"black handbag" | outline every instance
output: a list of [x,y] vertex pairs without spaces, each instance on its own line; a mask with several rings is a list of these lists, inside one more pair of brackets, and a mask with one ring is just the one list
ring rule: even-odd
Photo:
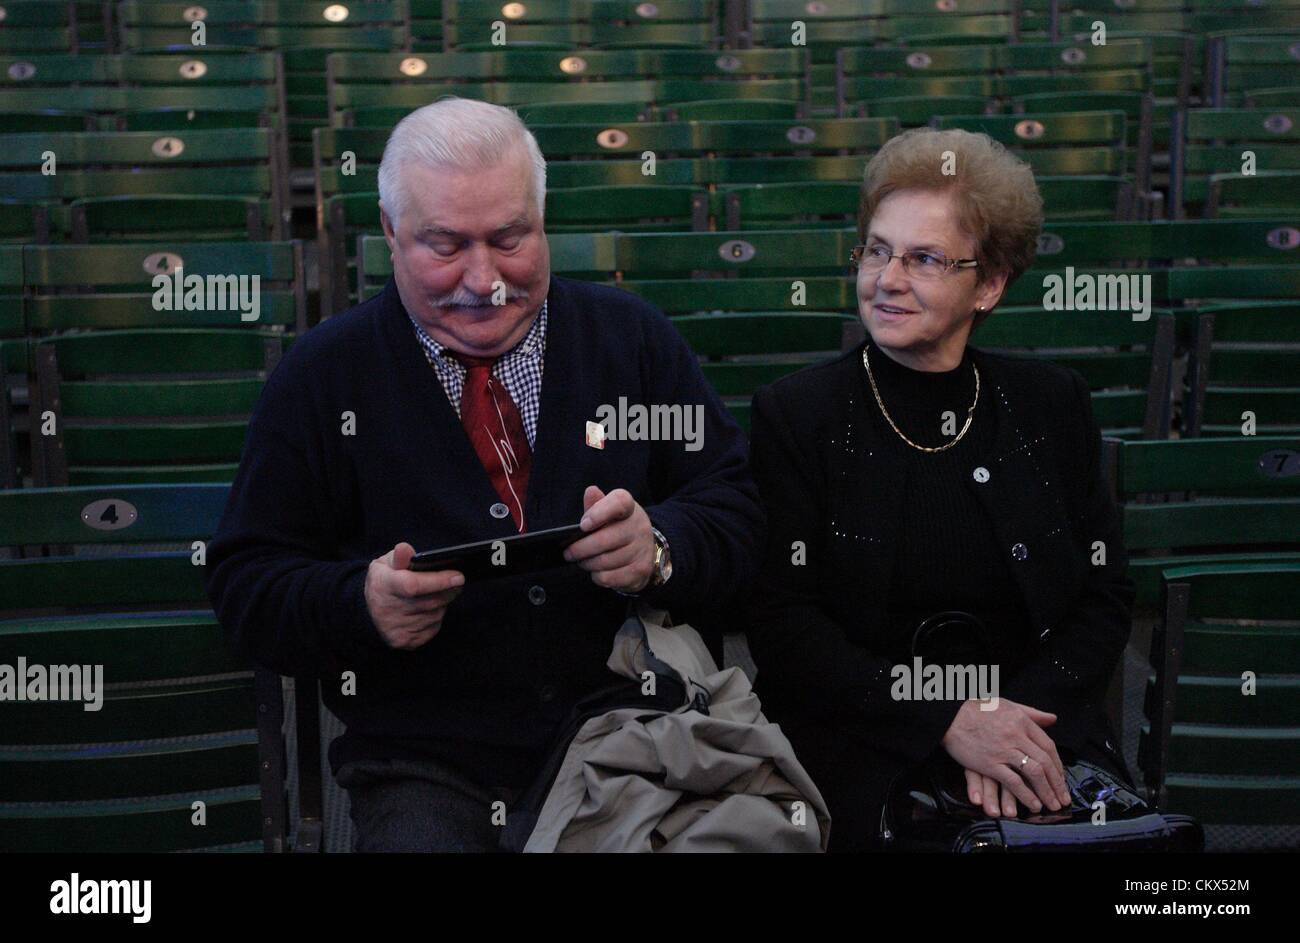
[[[1125,781],[1095,764],[1079,760],[1065,767],[1066,783],[1071,796],[1070,808],[1016,819],[991,818],[966,798],[965,780],[958,765],[946,757],[899,775],[891,784],[882,811],[880,829],[881,845],[888,850],[944,852],[1006,852],[1203,851],[1204,839],[1203,827],[1189,816],[1166,814],[1153,810]],[[1097,803],[1104,805],[1104,816],[1097,815]]]
[[[1150,808],[1125,780],[1094,763],[1076,758],[1065,767],[1066,783],[1071,796],[1070,808],[1013,819],[991,818],[967,799],[965,778],[959,765],[942,753],[920,767],[902,772],[890,785],[881,815],[880,842],[886,850],[946,852],[1099,851],[1202,851],[1204,844],[1203,828],[1189,816],[1164,814]],[[913,656],[938,660],[940,653],[947,660],[987,661],[994,649],[985,623],[970,613],[950,611],[930,616],[915,629],[910,643]],[[1102,803],[1104,815],[1097,815],[1096,803]]]

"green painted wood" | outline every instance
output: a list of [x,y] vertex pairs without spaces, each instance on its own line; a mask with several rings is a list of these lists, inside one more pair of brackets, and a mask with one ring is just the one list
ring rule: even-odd
[[69,480],[72,485],[91,486],[126,484],[146,484],[231,483],[236,476],[238,465],[236,461],[207,463],[170,463],[166,465],[146,465],[138,466],[118,465],[104,466],[70,465],[69,470]]
[[1170,744],[1169,768],[1183,773],[1223,775],[1262,774],[1284,776],[1300,774],[1300,727],[1231,727],[1175,723]]
[[1300,778],[1274,776],[1217,778],[1173,773],[1166,781],[1169,811],[1192,815],[1204,824],[1275,825],[1300,821]]
[[37,758],[30,749],[0,747],[0,802],[48,802],[117,799],[238,787],[257,780],[257,754],[255,729],[175,741],[149,741],[121,744],[100,744],[56,750],[42,750]]
[[857,305],[854,286],[849,279],[841,277],[811,277],[803,280],[805,305],[795,305],[791,278],[701,279],[635,279],[622,282],[617,286],[649,301],[671,315],[716,311],[751,312],[771,311],[838,312],[856,311]]
[[1147,549],[1171,547],[1277,544],[1294,543],[1300,532],[1300,497],[1264,501],[1241,499],[1227,499],[1220,501],[1181,502],[1159,505],[1128,505],[1123,510],[1125,545],[1131,549]]
[[124,605],[137,606],[192,605],[206,602],[201,569],[193,564],[189,553],[173,554],[159,553],[152,555],[116,556],[97,558],[57,558],[48,562],[38,558],[13,561],[0,568],[0,584],[7,606],[25,609],[50,606],[73,607]]
[[975,345],[984,347],[1095,348],[1099,347],[1146,346],[1154,342],[1157,325],[1157,317],[1135,322],[1129,312],[1091,311],[1047,311],[1039,309],[1014,310],[996,310],[973,334]]
[[[252,212],[261,220],[261,227],[250,237],[256,240],[268,238],[276,214],[269,200],[252,197],[200,195],[192,196],[170,194],[152,197],[108,197],[73,201],[68,216],[69,222],[75,212],[82,212],[86,227],[86,241],[154,241],[163,236],[190,241],[224,241],[250,238],[248,219]],[[65,238],[71,236],[73,227],[68,225]]]
[[158,165],[227,164],[240,161],[266,160],[273,146],[272,131],[254,128],[217,131],[198,131],[162,137],[148,132],[105,132],[17,134],[0,136],[0,168],[40,167],[44,151],[53,151],[58,158],[59,172],[68,166],[93,165],[98,169],[107,164]]
[[[350,25],[356,23],[403,22],[407,15],[405,3],[370,0],[362,4],[344,5],[349,15],[343,20],[330,18],[325,11],[332,5],[322,0],[308,0],[304,2],[284,2],[280,0],[209,0],[203,5],[206,12],[204,22],[210,25],[241,24],[279,24],[309,27],[344,22]],[[118,20],[124,25],[189,25],[184,12],[193,5],[185,2],[156,2],[152,0],[126,0],[118,6]]]
[[1163,573],[1167,569],[1193,565],[1200,566],[1217,566],[1241,563],[1270,564],[1300,560],[1300,552],[1246,552],[1226,550],[1220,553],[1199,553],[1172,555],[1158,553],[1149,555],[1136,552],[1130,554],[1128,572],[1136,587],[1138,607],[1150,611],[1162,605]]
[[[1278,563],[1267,566],[1250,563],[1239,563],[1212,568],[1184,567],[1167,569],[1164,574],[1167,583],[1187,583],[1191,590],[1187,615],[1193,618],[1214,617],[1259,620],[1290,620],[1294,622],[1300,617],[1300,563]],[[1300,638],[1300,628],[1291,630],[1293,637]],[[1292,531],[1293,538],[1300,531]]]
[[1146,410],[1147,394],[1145,390],[1105,390],[1093,392],[1091,398],[1094,418],[1100,427],[1107,430],[1140,427]]
[[1300,494],[1300,475],[1281,478],[1265,475],[1265,457],[1282,451],[1300,451],[1300,437],[1277,436],[1273,437],[1239,437],[1234,440],[1189,439],[1127,443],[1121,449],[1120,487],[1123,495],[1193,491],[1202,493],[1275,495]]
[[261,370],[265,363],[265,345],[267,341],[279,342],[281,335],[256,329],[236,330],[195,328],[166,331],[131,330],[106,331],[52,338],[40,342],[40,346],[53,347],[57,354],[60,373],[65,378],[87,374],[150,374]]
[[156,383],[117,381],[94,381],[64,382],[59,386],[64,417],[101,418],[207,416],[220,412],[224,414],[251,413],[265,384],[260,378],[220,380],[171,380]]
[[[65,742],[71,737],[82,743],[92,743],[188,736],[246,728],[256,716],[257,704],[252,681],[249,676],[227,681],[196,682],[160,687],[141,687],[105,692],[102,709],[87,712],[81,702],[13,702],[3,707],[7,732],[4,738],[9,745],[29,745]],[[106,672],[104,682],[113,682]]]
[[[228,496],[228,488],[218,485],[196,487],[156,486],[115,487],[107,490],[95,487],[77,488],[29,488],[0,490],[0,533],[8,546],[44,544],[94,544],[101,543],[186,541],[207,536],[214,532]],[[128,526],[106,531],[88,527],[81,513],[88,504],[107,498],[119,498],[130,503],[138,513]],[[130,518],[124,513],[117,516],[123,521]]]
[[1300,388],[1225,387],[1211,386],[1206,391],[1204,414],[1205,426],[1225,426],[1224,433],[1233,429],[1240,435],[1245,413],[1253,413],[1258,431],[1278,430],[1300,424]]
[[[0,648],[6,665],[17,666],[20,656],[30,665],[103,665],[105,682],[112,685],[248,671],[249,665],[230,651],[213,614],[203,609],[148,613],[117,613],[0,620]],[[44,565],[16,569],[12,576],[40,579],[80,574],[93,579],[106,572],[111,579],[121,574],[166,573],[146,557],[122,557],[135,563],[114,568],[69,565],[64,557]],[[138,605],[151,605],[159,601],[203,601],[194,595],[194,580],[187,577],[183,585],[171,591],[153,590],[158,601],[139,593]],[[130,587],[100,586],[117,601],[104,600],[103,604],[129,605]],[[161,699],[175,695],[163,689],[143,688],[134,693],[122,692],[121,697],[149,697],[151,690]],[[34,592],[13,603],[27,605],[64,600],[57,596],[37,597]],[[81,599],[67,601],[68,605],[97,605],[100,601],[84,591]],[[179,572],[174,565],[165,572]]]
[[691,315],[673,318],[673,324],[696,353],[705,356],[729,356],[821,351],[838,353],[845,319],[838,314],[737,314]]
[[[1297,646],[1297,629],[1293,626],[1277,625],[1224,624],[1212,622],[1192,621],[1187,626],[1184,664],[1195,670],[1226,670],[1230,668],[1260,672],[1262,667],[1269,672],[1294,674],[1300,671],[1300,650]],[[1231,566],[1239,564],[1229,561],[1223,565]]]
[[[87,86],[58,89],[56,103],[61,110],[78,112],[113,112],[167,108],[193,108],[197,110],[238,110],[242,111],[272,109],[277,101],[273,89],[259,86],[237,87],[198,87],[179,89],[172,87],[105,87]],[[0,87],[0,112],[39,112],[53,105],[48,89]]]
[[1300,109],[1231,109],[1205,108],[1189,110],[1187,118],[1186,133],[1189,141],[1221,139],[1272,141],[1300,140]]
[[155,272],[145,268],[144,263],[153,253],[166,252],[178,255],[186,274],[215,275],[238,274],[259,275],[263,283],[270,281],[290,282],[295,276],[294,250],[291,242],[249,243],[245,242],[191,243],[161,242],[115,246],[79,246],[61,245],[24,247],[24,267],[26,283],[37,288],[88,285],[111,286],[150,286]]
[[[1110,111],[1106,112],[1043,113],[1037,114],[962,116],[946,116],[938,119],[939,128],[956,128],[983,133],[1009,146],[1022,147],[1042,147],[1055,145],[1117,142],[1124,140],[1125,120],[1124,112]],[[1029,138],[1016,131],[1027,121],[1035,121],[1042,125],[1042,132],[1038,137]]]
[[[261,850],[260,840],[254,845],[245,839],[260,838],[261,812],[257,785],[222,791],[206,790],[161,801],[93,802],[25,808],[0,804],[0,851],[11,852],[83,853],[92,850],[124,853],[193,850],[230,846]],[[207,808],[207,825],[201,828],[192,825],[194,801],[205,801]]]
[[[27,298],[25,305],[29,330],[34,334],[75,328],[115,329],[220,327],[247,326],[239,310],[157,311],[152,304],[153,294],[65,294]],[[297,300],[289,290],[269,290],[264,282],[260,302],[260,316],[255,325],[294,327],[297,316]]]
[[640,155],[645,149],[661,153],[692,153],[705,152],[743,155],[755,152],[788,153],[808,151],[876,150],[898,131],[897,122],[887,118],[858,119],[800,119],[793,121],[728,121],[653,123],[635,123],[618,126],[580,125],[539,125],[532,128],[542,152],[552,159],[560,157],[626,154]]
[[[1185,671],[1180,674],[1176,696],[1178,716],[1189,724],[1220,724],[1263,727],[1267,726],[1300,727],[1300,681],[1295,678],[1264,676],[1256,677],[1254,694],[1243,694],[1244,683],[1240,674],[1226,676],[1190,675]],[[1145,691],[1146,713],[1149,717],[1155,695],[1154,678],[1150,678]],[[1245,660],[1241,660],[1242,670],[1252,670]],[[1230,670],[1234,667],[1231,663],[1223,665],[1223,670]]]
[[157,463],[162,465],[209,462],[238,461],[247,431],[247,420],[173,423],[116,424],[88,426],[75,425],[72,420],[65,422],[64,437],[70,476],[76,468],[89,465],[130,465],[144,463]]
[[752,395],[758,387],[771,383],[818,360],[783,361],[706,363],[700,365],[704,375],[720,396],[729,397]]
[[[498,80],[571,83],[577,80],[600,80],[653,76],[677,77],[708,76],[730,81],[739,76],[801,76],[806,66],[805,53],[796,49],[777,50],[769,49],[726,50],[724,62],[719,51],[700,49],[641,49],[637,50],[567,49],[563,51],[501,50],[490,52],[454,52],[414,55],[402,52],[368,53],[336,53],[328,59],[333,79],[338,85],[361,84],[429,84],[444,80],[464,82]],[[494,19],[501,19],[498,7]]]
[[644,219],[684,219],[689,222],[692,210],[692,199],[698,191],[694,188],[682,187],[646,186],[642,187],[592,187],[561,190],[548,190],[546,197],[546,222],[561,224],[583,222],[608,224],[612,228],[621,228],[617,225]]
[[933,116],[960,115],[978,115],[997,108],[996,103],[980,95],[909,95],[881,97],[870,94],[869,100],[861,100],[867,96],[857,95],[857,104],[871,117],[894,117],[905,127],[926,125]]
[[[1234,344],[1246,343],[1267,344],[1300,343],[1300,303],[1293,301],[1241,302],[1198,306],[1198,313],[1215,315],[1213,337],[1216,342]],[[1221,376],[1225,364],[1235,362],[1237,351],[1231,348],[1214,350],[1211,365],[1216,378]],[[1274,351],[1255,349],[1241,354],[1247,358],[1258,358],[1265,376],[1272,374],[1268,358]],[[1291,351],[1279,351],[1279,355],[1289,357]],[[1241,385],[1248,385],[1244,377]],[[1290,372],[1289,377],[1300,375]]]

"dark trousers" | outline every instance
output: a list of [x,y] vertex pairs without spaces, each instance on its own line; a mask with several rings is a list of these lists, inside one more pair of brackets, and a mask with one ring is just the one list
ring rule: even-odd
[[364,760],[346,764],[339,769],[337,781],[348,790],[354,829],[353,852],[497,852],[506,809],[515,797],[516,790],[480,787],[446,766],[426,761],[386,760]]
[[828,723],[802,722],[788,718],[780,724],[795,749],[795,753],[826,801],[831,818],[828,853],[856,853],[882,850],[878,835],[881,813],[890,782],[907,764],[900,758],[881,754],[843,728]]

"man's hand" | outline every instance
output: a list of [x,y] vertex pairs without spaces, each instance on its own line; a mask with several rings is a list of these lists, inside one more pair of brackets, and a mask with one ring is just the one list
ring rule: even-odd
[[392,551],[372,561],[368,569],[365,587],[365,600],[374,623],[389,646],[401,650],[414,650],[424,645],[439,632],[447,608],[460,592],[464,582],[464,575],[454,570],[419,572],[409,570],[408,566],[415,552],[411,544],[403,542],[396,545]]
[[[1000,785],[1002,810],[1015,815],[1014,803],[1007,802],[1007,791],[1036,814],[1045,806],[1053,812],[1069,805],[1070,799],[1064,778],[1064,769],[1053,741],[1042,729],[1055,723],[1057,716],[1002,698],[993,711],[982,711],[977,700],[966,700],[941,741],[951,757],[967,770],[982,776],[978,791],[986,812],[997,806],[990,802],[992,790],[984,786],[984,778]],[[976,792],[968,776],[968,789],[972,795]]]
[[655,545],[649,516],[625,489],[617,489],[606,495],[596,486],[588,486],[583,494],[584,514],[579,526],[588,534],[566,548],[565,559],[577,563],[591,574],[592,581],[599,586],[627,593],[638,593],[647,586],[654,572]]

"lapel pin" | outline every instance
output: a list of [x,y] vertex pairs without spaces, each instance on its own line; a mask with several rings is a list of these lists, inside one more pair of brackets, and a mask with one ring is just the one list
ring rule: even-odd
[[587,446],[597,449],[604,449],[605,445],[605,430],[601,423],[590,421],[586,421],[586,434],[585,438]]

